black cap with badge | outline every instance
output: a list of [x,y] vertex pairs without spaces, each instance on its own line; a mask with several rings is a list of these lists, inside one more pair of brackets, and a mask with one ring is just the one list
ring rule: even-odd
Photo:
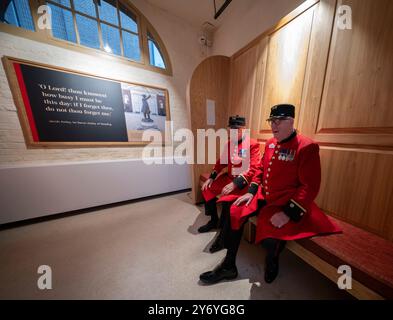
[[295,106],[294,106],[290,104],[280,104],[273,106],[271,109],[270,115],[268,119],[279,118],[285,118],[289,117],[294,118],[295,116]]
[[246,122],[245,117],[242,117],[238,115],[234,116],[230,116],[229,118],[228,127],[235,129],[245,126]]

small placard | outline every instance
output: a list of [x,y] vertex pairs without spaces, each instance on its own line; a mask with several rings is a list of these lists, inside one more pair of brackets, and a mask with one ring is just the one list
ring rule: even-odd
[[207,125],[211,125],[214,126],[215,124],[215,101],[213,100],[207,99],[206,102],[206,107],[207,121]]

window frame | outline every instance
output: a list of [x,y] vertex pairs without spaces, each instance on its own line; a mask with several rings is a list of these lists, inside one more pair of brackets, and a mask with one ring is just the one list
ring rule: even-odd
[[[155,29],[139,10],[130,3],[123,0],[118,0],[117,8],[121,5],[134,14],[138,28],[138,32],[140,51],[140,61],[132,60],[126,57],[104,51],[102,47],[103,43],[102,39],[101,22],[113,27],[115,25],[102,20],[98,16],[94,19],[98,22],[98,30],[101,49],[96,49],[79,44],[80,40],[78,31],[76,27],[76,12],[81,15],[91,18],[91,17],[74,9],[73,5],[69,8],[56,3],[60,7],[72,10],[74,26],[78,44],[69,41],[57,38],[52,35],[52,30],[46,29],[39,29],[37,22],[39,17],[37,12],[40,5],[46,5],[46,0],[28,0],[33,20],[35,31],[28,30],[20,27],[3,23],[0,23],[0,32],[4,32],[29,39],[64,48],[70,50],[84,53],[126,64],[171,76],[173,75],[172,68],[168,53],[158,33]],[[151,65],[149,57],[148,38],[148,32],[152,35],[160,50],[165,65],[165,69]],[[122,38],[121,36],[121,51],[123,54]],[[121,22],[117,28],[123,30],[120,26]]]

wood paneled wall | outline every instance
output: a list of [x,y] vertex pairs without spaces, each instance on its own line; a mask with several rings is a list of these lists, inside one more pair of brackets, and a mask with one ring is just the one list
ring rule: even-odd
[[[269,115],[271,106],[281,103],[290,103],[296,106],[300,106],[305,72],[311,31],[311,26],[315,7],[312,7],[298,17],[269,36],[267,64],[265,78],[265,84],[263,90],[263,97],[260,108],[263,122],[259,123],[259,128],[262,129],[262,133],[266,132],[270,133],[270,128],[265,120]],[[298,115],[300,108],[298,107],[296,111],[295,119],[297,124]]]
[[246,124],[252,131],[252,135],[255,136],[258,132],[260,120],[254,113],[253,111],[259,108],[259,103],[261,100],[262,90],[265,78],[263,76],[265,72],[267,56],[267,41],[265,39],[246,50],[243,54],[231,58],[231,76],[230,81],[229,104],[230,107],[229,112],[230,115],[242,115],[246,117]]
[[246,51],[245,53],[232,61],[231,68],[230,89],[229,110],[229,114],[236,115],[236,114],[245,116],[248,121],[251,117],[251,107],[254,96],[256,85],[256,77],[257,71],[255,67],[257,63],[258,53],[258,46],[255,46]]
[[[202,148],[197,143],[197,129],[207,129],[211,128],[217,130],[221,128],[226,128],[228,115],[228,98],[230,74],[230,58],[223,56],[214,56],[206,59],[198,65],[193,74],[189,86],[189,102],[191,122],[191,128],[194,135],[195,161],[197,148]],[[199,178],[200,174],[211,171],[213,165],[209,164],[195,164],[191,166],[192,168],[192,198],[195,203],[201,202],[202,198],[199,183]],[[215,126],[207,126],[206,101],[208,99],[215,101]],[[208,156],[207,149],[207,139],[205,139],[205,149],[206,161]],[[217,148],[217,158],[219,155],[219,148]]]
[[[286,17],[270,30],[263,34],[231,57],[231,89],[229,93],[231,113],[243,114],[249,117],[253,135],[263,144],[271,135],[265,121],[273,104],[289,102],[297,105],[296,124],[298,131],[316,140],[321,146],[322,183],[317,202],[325,212],[393,241],[393,105],[393,69],[391,61],[393,54],[393,0],[323,0],[309,1]],[[337,8],[341,5],[348,5],[352,10],[352,29],[341,30],[337,24]]]
[[[392,86],[393,80],[393,0],[309,0],[230,58],[230,75],[228,96],[229,106],[226,111],[222,110],[222,115],[236,114],[245,115],[252,130],[252,135],[263,144],[271,135],[265,120],[272,105],[279,103],[292,103],[296,105],[296,126],[299,132],[315,140],[321,147],[322,185],[316,202],[326,213],[393,241],[393,94]],[[342,5],[348,5],[352,11],[352,29],[339,29],[338,24],[338,8]],[[206,72],[216,79],[221,76],[219,92],[215,93],[222,97],[225,93],[227,71],[212,75],[213,60],[209,60]],[[206,83],[203,77],[199,76],[203,90],[208,91],[213,82]],[[203,167],[201,171],[209,171],[212,165]],[[201,170],[193,171],[197,180]]]

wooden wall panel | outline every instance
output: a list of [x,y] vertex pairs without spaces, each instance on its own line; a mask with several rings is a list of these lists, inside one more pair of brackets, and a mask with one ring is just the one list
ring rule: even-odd
[[346,0],[342,3],[351,7],[353,20],[351,30],[342,30],[337,27],[337,21],[334,30],[330,53],[329,63],[318,126],[318,132],[343,132],[350,132],[393,133],[393,109],[391,105],[393,98],[393,69],[392,65],[393,47],[393,0]]
[[256,73],[257,56],[258,52],[258,46],[254,46],[235,59],[231,63],[231,78],[230,101],[229,99],[230,107],[229,115],[234,115],[238,114],[246,117],[246,121],[248,126],[251,115],[252,103],[254,96]]
[[259,130],[259,119],[261,107],[262,95],[267,55],[267,39],[263,39],[255,45],[246,50],[239,55],[231,59],[230,99],[229,98],[230,110],[229,115],[237,114],[246,116],[247,127],[251,129],[251,134],[254,138],[258,134]]
[[[197,142],[197,129],[206,129],[211,128],[216,130],[226,127],[228,118],[228,108],[230,69],[230,58],[222,56],[212,56],[202,61],[195,70],[192,76],[189,87],[189,101],[191,124],[191,128],[194,135],[195,160],[196,158],[196,152],[198,147]],[[192,198],[195,203],[202,201],[201,191],[199,185],[199,178],[200,174],[212,171],[213,164],[197,164],[192,165]],[[215,100],[215,114],[216,122],[215,126],[207,126],[206,103],[206,99]],[[205,146],[206,160],[208,156],[207,149],[207,140]],[[219,148],[217,148],[217,158],[219,154]]]
[[259,137],[261,119],[263,112],[263,107],[262,103],[263,97],[263,90],[265,81],[266,67],[267,63],[268,45],[268,39],[267,37],[260,40],[256,45],[257,49],[258,47],[256,66],[255,65],[256,72],[255,79],[254,98],[251,103],[252,109],[251,108],[250,122],[251,136],[257,138]]
[[315,135],[319,114],[319,106],[321,102],[321,98],[325,79],[325,74],[327,63],[334,19],[336,6],[336,0],[324,0],[319,2],[315,10],[315,17],[313,23],[309,49],[308,55],[308,59],[304,83],[302,102],[302,107],[299,115],[299,119],[297,128],[304,134],[313,139]]
[[270,132],[270,128],[265,120],[269,115],[271,106],[281,103],[290,103],[299,106],[296,110],[295,120],[297,121],[301,103],[303,84],[306,67],[308,50],[314,11],[314,6],[280,29],[273,33],[270,37],[268,47],[268,54],[262,105],[263,110],[260,128],[265,131]]
[[[386,0],[347,0],[343,1],[339,0],[336,6],[347,5],[352,9],[352,30],[341,30],[335,18],[331,39],[328,43],[324,35],[314,43],[310,51],[310,71],[306,78],[308,82],[306,86],[307,93],[304,103],[309,113],[303,115],[301,128],[319,142],[326,145],[352,145],[361,148],[371,148],[387,150],[393,150],[393,111],[390,105],[393,98],[393,94],[390,89],[393,78],[393,68],[389,66],[393,50],[393,2]],[[327,43],[331,46],[326,59],[319,46],[324,50]],[[322,89],[319,88],[322,73],[324,85]],[[329,1],[321,1],[325,4]],[[325,30],[329,29],[326,24]]]
[[322,183],[317,202],[325,211],[339,218],[393,241],[393,188],[391,179],[393,176],[393,154],[387,154],[383,152],[378,153],[372,150],[359,152],[355,149],[331,148],[322,146],[320,150],[322,170]]

